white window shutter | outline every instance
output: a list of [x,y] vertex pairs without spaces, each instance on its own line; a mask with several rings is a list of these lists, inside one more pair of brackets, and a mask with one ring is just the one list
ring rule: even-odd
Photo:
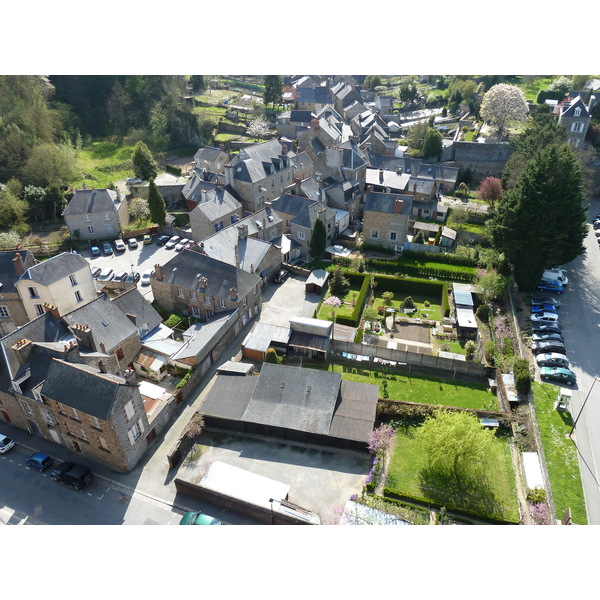
[[135,444],[135,440],[131,428],[128,432],[128,435],[131,445],[133,445]]
[[140,433],[143,433],[144,431],[144,427],[143,423],[141,419],[138,419],[138,424],[140,431]]

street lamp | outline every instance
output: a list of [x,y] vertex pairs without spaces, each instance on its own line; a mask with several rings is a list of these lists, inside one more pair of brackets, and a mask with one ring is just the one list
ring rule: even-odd
[[571,437],[575,429],[577,422],[583,411],[587,402],[596,383],[596,382],[600,379],[596,377],[593,382],[587,394],[574,422],[571,430],[569,434],[569,437]]

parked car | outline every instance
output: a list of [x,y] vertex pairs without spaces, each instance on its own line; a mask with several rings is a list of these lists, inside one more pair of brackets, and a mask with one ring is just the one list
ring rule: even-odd
[[153,239],[151,234],[145,234],[143,240],[143,244],[146,245],[152,244],[153,240]]
[[542,367],[540,370],[540,375],[542,380],[554,380],[570,385],[576,383],[577,377],[575,373],[568,368],[560,367]]
[[172,249],[178,244],[180,240],[180,236],[172,236],[164,246],[168,249]]
[[96,279],[99,274],[101,273],[102,269],[101,267],[97,267],[97,266],[91,268],[91,274],[93,279]]
[[558,340],[542,340],[540,341],[532,342],[531,348],[534,354],[538,354],[543,352],[548,353],[557,353],[561,354],[566,355],[566,349],[563,342]]
[[113,278],[113,281],[117,282],[121,282],[125,280],[126,279],[128,274],[124,271],[120,271],[115,274]]
[[185,245],[184,249],[192,249],[195,244],[196,243],[192,240]]
[[534,332],[531,336],[532,343],[533,342],[552,340],[559,341],[564,343],[561,334],[556,332]]
[[180,525],[223,525],[228,524],[221,520],[199,512],[186,512],[180,521]]
[[140,274],[137,272],[131,272],[133,273],[129,273],[125,279],[125,282],[129,283],[133,283],[137,284],[137,283],[140,279]]
[[550,304],[558,308],[561,304],[559,300],[549,296],[537,295],[532,296],[532,304]]
[[101,273],[97,276],[97,280],[103,282],[112,280],[114,273],[113,269],[107,268],[106,268],[101,271]]
[[122,239],[116,239],[114,243],[115,247],[116,250],[122,252],[126,250],[126,248],[125,244]]
[[10,438],[2,434],[0,434],[0,454],[3,454],[15,446],[15,441]]
[[549,292],[553,293],[560,294],[564,291],[564,289],[561,283],[542,280],[537,285],[537,289],[544,292]]
[[128,241],[128,245],[130,249],[136,249],[138,246],[138,242],[136,238],[129,238]]
[[289,276],[289,271],[285,270],[280,270],[278,274],[274,277],[274,282],[279,283],[283,283]]
[[600,220],[595,220],[593,224],[593,226],[595,230],[600,229]]
[[50,477],[54,480],[61,482],[72,487],[78,491],[88,486],[93,481],[93,475],[90,469],[81,464],[69,461],[64,461],[56,469],[52,470]]
[[157,237],[156,242],[159,245],[165,245],[170,239],[170,237],[166,235],[161,235]]
[[552,324],[541,322],[532,322],[531,325],[532,331],[540,333],[556,333],[561,334],[561,329],[558,324]]
[[103,253],[106,255],[111,255],[113,254],[113,250],[111,244],[108,242],[103,242],[102,247]]
[[101,252],[100,253],[100,248],[97,246],[91,246],[90,251],[92,256],[100,256]]
[[550,304],[532,304],[531,311],[531,312],[535,314],[536,313],[547,312],[557,314],[557,308]]
[[142,180],[138,178],[127,178],[126,181],[126,185],[138,185],[142,183]]
[[187,244],[190,240],[186,238],[182,238],[174,247],[175,251],[181,251]]
[[539,313],[535,313],[530,316],[530,320],[533,321],[551,323],[556,323],[560,320],[556,313],[546,312],[541,312]]
[[147,270],[142,274],[141,279],[141,285],[144,286],[150,285],[151,281],[151,278],[154,274],[154,270]]
[[52,465],[54,461],[50,456],[45,453],[41,452],[34,452],[25,459],[26,464],[30,467],[38,470],[43,471]]
[[550,352],[552,353],[546,353],[536,356],[536,361],[539,367],[545,366],[558,367],[569,367],[569,362],[566,355],[558,353]]

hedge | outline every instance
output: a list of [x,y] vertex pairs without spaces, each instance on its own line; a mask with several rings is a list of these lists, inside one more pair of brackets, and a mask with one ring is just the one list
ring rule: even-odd
[[404,250],[402,254],[402,258],[411,258],[417,260],[423,260],[426,262],[434,262],[451,265],[477,267],[477,260],[470,257],[448,253],[447,254],[441,253],[434,254],[426,252],[421,252],[410,250]]
[[167,164],[165,166],[165,171],[172,174],[177,176],[180,177],[182,173],[182,169],[179,167],[173,165]]
[[359,323],[365,301],[370,290],[370,276],[368,275],[350,272],[345,272],[344,276],[349,280],[351,284],[355,284],[362,283],[359,293],[357,297],[354,309],[350,317],[339,315],[336,318],[336,323],[353,327],[356,327]]

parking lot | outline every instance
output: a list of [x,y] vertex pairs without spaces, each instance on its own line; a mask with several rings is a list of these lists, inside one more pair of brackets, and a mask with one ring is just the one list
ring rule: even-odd
[[[116,273],[123,271],[128,273],[137,272],[141,275],[147,270],[153,270],[155,264],[164,264],[176,254],[175,250],[166,248],[156,244],[154,235],[153,244],[143,245],[141,235],[137,240],[139,246],[135,249],[130,249],[127,244],[125,251],[119,252],[115,251],[114,244],[111,244],[113,248],[113,254],[109,256],[104,255],[102,252],[100,256],[93,257],[88,249],[79,253],[89,262],[91,267],[110,268]],[[137,285],[139,290],[149,301],[153,301],[151,286],[142,286],[140,281]]]

